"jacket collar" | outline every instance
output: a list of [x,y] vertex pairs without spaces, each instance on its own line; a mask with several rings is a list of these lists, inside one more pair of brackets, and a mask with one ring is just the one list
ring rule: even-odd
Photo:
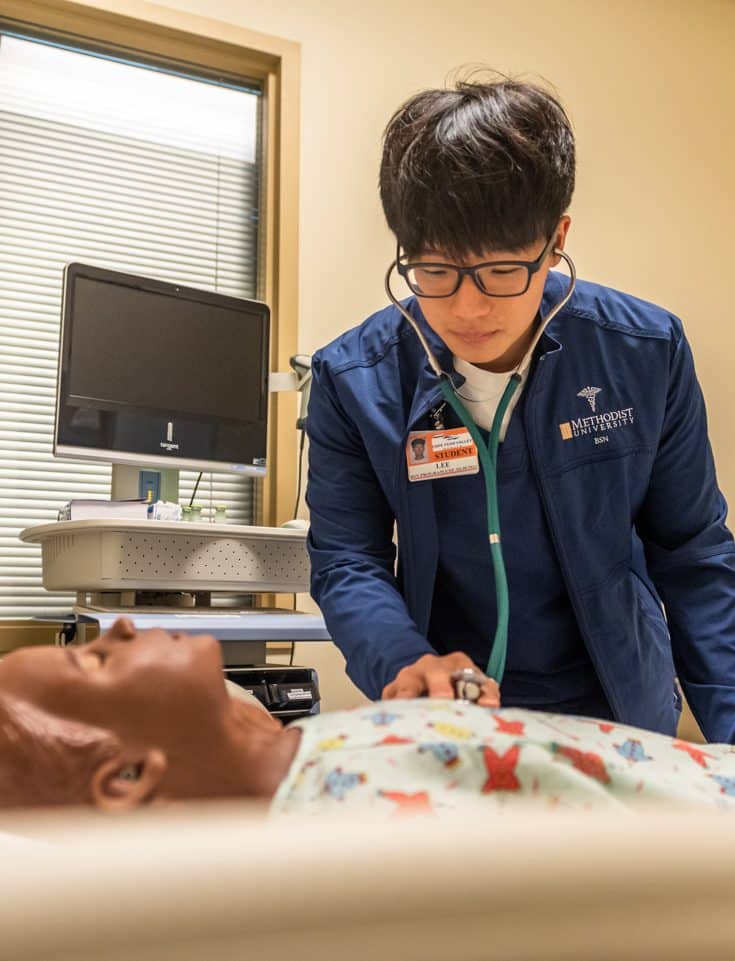
[[[439,381],[414,333],[412,333],[419,358],[419,368],[408,419],[407,429],[411,430],[414,424],[433,406],[440,403],[442,396]],[[453,355],[447,346],[428,324],[422,312],[417,299],[413,296],[404,305],[419,327],[443,371],[451,375],[454,383],[458,385],[464,383],[464,377],[454,372]]]

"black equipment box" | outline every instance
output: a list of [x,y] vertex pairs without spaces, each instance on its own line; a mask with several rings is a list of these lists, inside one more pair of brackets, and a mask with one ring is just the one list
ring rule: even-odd
[[255,666],[227,666],[224,671],[226,678],[257,698],[271,714],[283,720],[284,722],[319,713],[320,701],[317,674],[313,668],[277,665],[257,665]]

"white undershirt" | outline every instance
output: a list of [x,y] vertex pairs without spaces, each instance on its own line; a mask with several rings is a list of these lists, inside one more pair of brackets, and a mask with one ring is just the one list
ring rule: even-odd
[[[465,382],[458,390],[460,397],[477,425],[490,432],[495,414],[503,393],[514,371],[495,373],[476,366],[465,361],[455,355],[453,359],[455,371],[465,377]],[[528,373],[530,357],[526,357],[520,371],[521,381],[512,397],[502,423],[500,434],[500,442],[504,440],[508,424],[514,409],[523,390]]]

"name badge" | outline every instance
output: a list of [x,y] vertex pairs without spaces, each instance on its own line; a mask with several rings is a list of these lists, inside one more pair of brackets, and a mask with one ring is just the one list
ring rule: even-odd
[[406,448],[406,456],[409,481],[414,482],[452,476],[465,475],[479,473],[479,464],[476,446],[468,430],[463,427],[441,430],[415,431],[409,433]]

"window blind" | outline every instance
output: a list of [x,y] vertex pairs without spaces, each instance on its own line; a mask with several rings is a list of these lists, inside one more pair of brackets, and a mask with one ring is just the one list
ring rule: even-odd
[[[17,540],[23,527],[54,521],[60,506],[72,497],[110,497],[110,465],[53,458],[52,446],[63,267],[76,261],[244,297],[256,297],[258,270],[259,172],[257,92],[229,88],[3,35],[0,39],[0,618],[62,613],[70,609],[71,597],[44,592],[41,583],[40,549]],[[253,522],[253,482],[236,475],[217,473],[203,476],[196,498],[206,517],[214,504],[225,504],[230,523]],[[188,502],[197,474],[181,471],[180,502]]]

